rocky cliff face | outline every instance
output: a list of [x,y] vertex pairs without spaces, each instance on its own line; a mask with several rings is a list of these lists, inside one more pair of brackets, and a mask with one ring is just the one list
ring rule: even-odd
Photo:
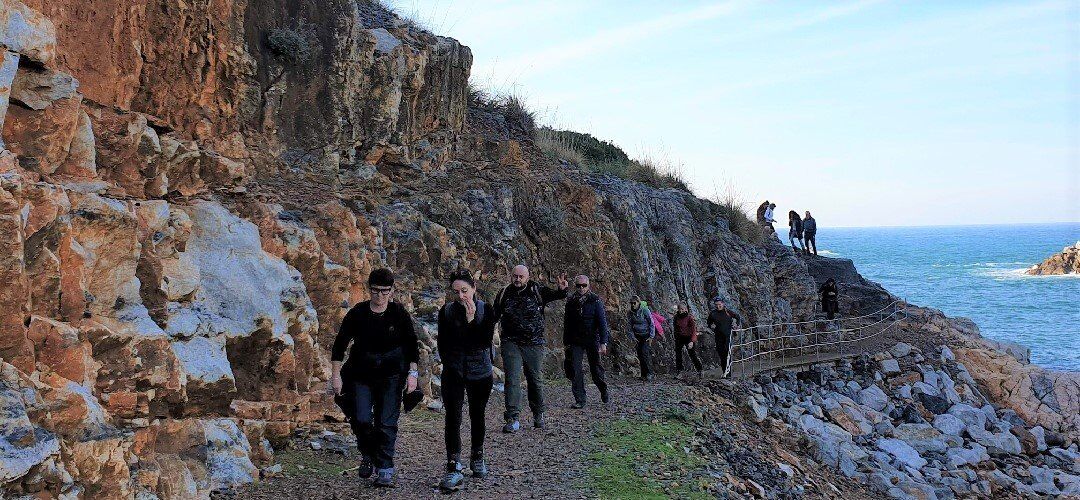
[[1054,275],[1075,274],[1080,273],[1080,241],[1072,246],[1066,247],[1060,252],[1049,257],[1041,263],[1033,266],[1025,272],[1030,275]]
[[[329,345],[346,308],[368,297],[363,283],[372,267],[388,265],[401,276],[400,297],[424,326],[423,389],[437,394],[439,363],[433,352],[434,314],[444,299],[447,273],[461,267],[475,270],[484,295],[492,296],[514,263],[529,263],[542,280],[560,272],[591,274],[615,319],[617,347],[632,353],[618,313],[636,292],[665,307],[684,299],[701,315],[709,295],[724,295],[752,322],[779,322],[813,311],[814,285],[802,262],[778,246],[750,246],[728,231],[717,206],[681,192],[586,175],[546,159],[505,116],[466,106],[471,51],[456,41],[417,30],[374,4],[359,0],[311,1],[140,2],[0,0],[0,113],[4,149],[0,157],[0,388],[0,478],[6,495],[191,498],[254,479],[273,451],[297,426],[339,417],[325,394]],[[559,359],[559,306],[549,310],[552,367]],[[632,370],[632,362],[618,356],[619,369]]]

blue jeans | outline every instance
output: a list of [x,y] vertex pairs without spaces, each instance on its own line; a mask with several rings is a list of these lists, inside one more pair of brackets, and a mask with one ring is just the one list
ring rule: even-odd
[[362,455],[370,461],[374,467],[381,469],[393,469],[393,459],[398,428],[404,379],[399,373],[388,377],[374,379],[355,383],[356,399],[355,419],[358,447]]

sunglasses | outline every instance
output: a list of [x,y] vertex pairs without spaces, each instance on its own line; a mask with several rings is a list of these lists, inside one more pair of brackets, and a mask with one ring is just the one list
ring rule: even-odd
[[370,291],[374,294],[384,295],[391,295],[393,288],[372,287]]
[[576,287],[580,289],[584,289],[589,287],[589,285],[587,284],[576,284]]

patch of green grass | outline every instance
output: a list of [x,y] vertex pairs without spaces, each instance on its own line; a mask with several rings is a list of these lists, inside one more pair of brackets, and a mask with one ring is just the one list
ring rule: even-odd
[[687,450],[694,433],[693,427],[687,423],[693,418],[684,411],[666,412],[662,420],[623,419],[599,423],[594,426],[594,447],[589,456],[588,486],[597,497],[615,499],[712,498],[694,476],[706,465],[704,459]]
[[333,478],[340,477],[342,473],[347,467],[339,463],[328,462],[325,455],[317,455],[313,452],[308,450],[292,449],[275,454],[276,461],[282,465],[282,472],[287,476],[308,476],[313,475],[326,478]]

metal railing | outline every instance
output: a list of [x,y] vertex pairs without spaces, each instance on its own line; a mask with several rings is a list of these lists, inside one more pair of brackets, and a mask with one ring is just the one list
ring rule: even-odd
[[758,325],[732,330],[732,338],[728,350],[728,365],[726,375],[737,373],[743,376],[752,376],[764,371],[816,363],[842,358],[862,352],[851,344],[869,340],[885,333],[903,319],[906,302],[895,300],[879,310],[860,316]]

